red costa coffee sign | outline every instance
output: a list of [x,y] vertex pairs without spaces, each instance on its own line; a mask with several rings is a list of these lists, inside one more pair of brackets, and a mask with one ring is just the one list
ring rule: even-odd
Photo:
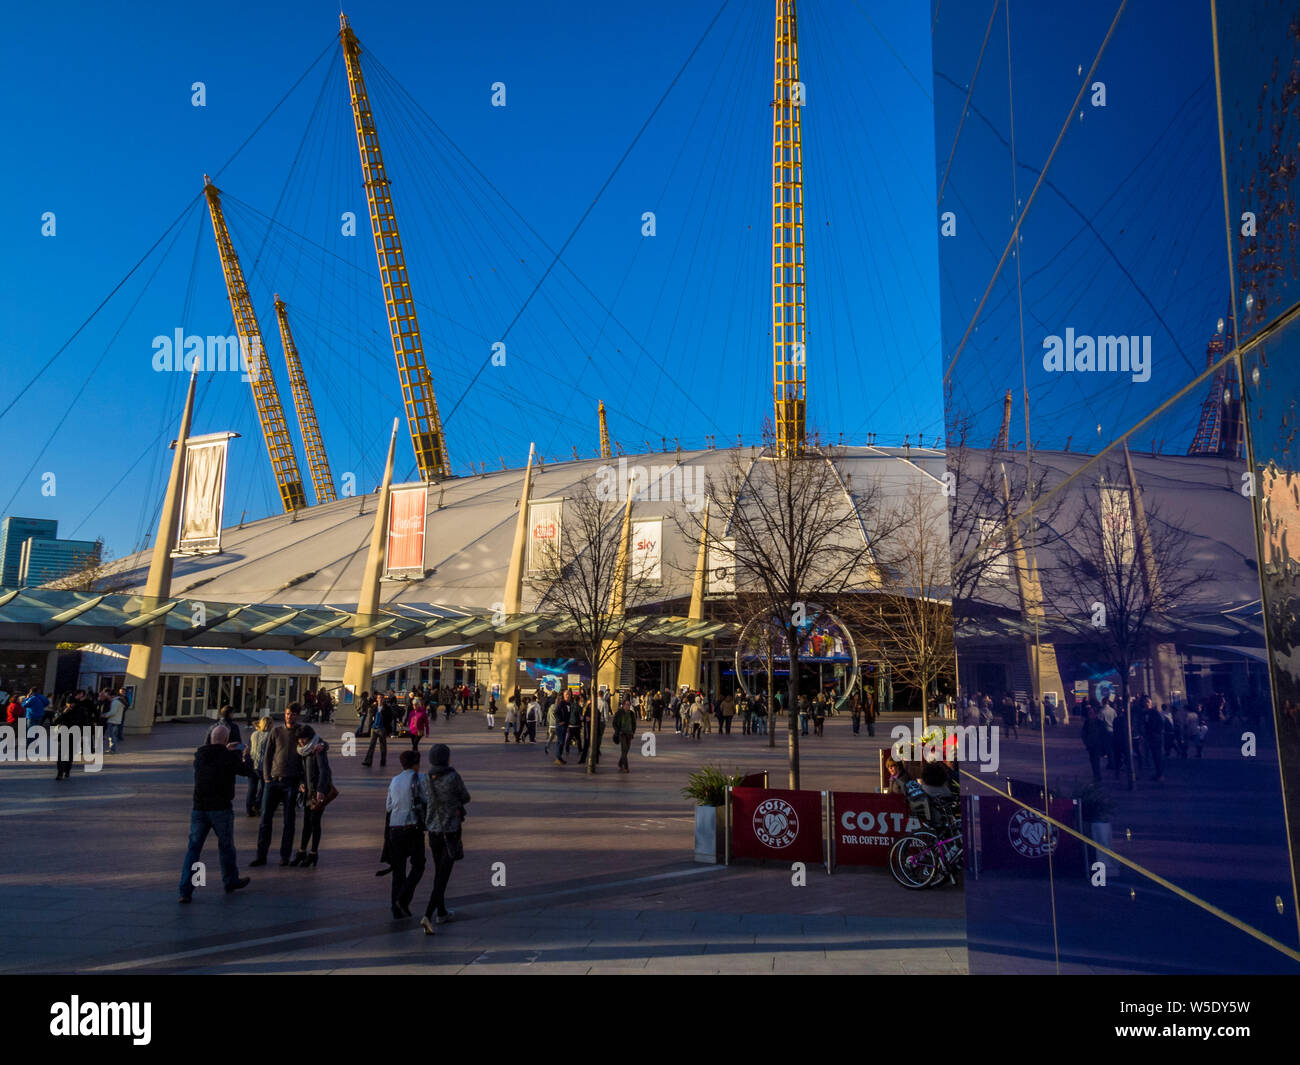
[[898,838],[921,827],[919,820],[910,814],[903,798],[893,794],[838,792],[833,794],[835,859],[837,865],[865,865],[887,867],[890,849]]
[[756,858],[788,861],[821,862],[823,855],[822,826],[822,796],[818,791],[795,791],[753,788],[733,788],[732,795],[733,853],[736,858]]

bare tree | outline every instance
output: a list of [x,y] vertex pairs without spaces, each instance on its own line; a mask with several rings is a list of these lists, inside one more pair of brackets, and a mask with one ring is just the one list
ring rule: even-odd
[[[749,464],[737,454],[720,476],[710,475],[706,486],[709,497],[727,508],[719,521],[711,516],[707,536],[710,549],[733,552],[738,592],[756,608],[753,616],[766,620],[789,654],[789,668],[784,707],[787,714],[790,788],[799,788],[799,761],[797,721],[800,648],[807,626],[821,606],[852,589],[864,589],[880,583],[879,570],[870,545],[887,541],[893,516],[883,512],[879,484],[855,485],[851,492],[835,469],[829,450],[784,456],[764,452]],[[697,539],[701,534],[701,516],[688,512],[679,518]],[[771,708],[771,727],[776,728],[775,707]]]
[[109,594],[129,591],[130,583],[120,571],[122,566],[104,551],[102,538],[95,540],[98,550],[76,556],[81,567],[74,572],[46,583],[43,587],[60,590],[79,591],[101,594]]
[[[601,669],[615,660],[621,649],[626,653],[634,641],[639,622],[629,613],[644,603],[653,583],[649,571],[634,564],[630,551],[624,552],[624,501],[602,498],[591,481],[582,481],[564,504],[560,533],[542,553],[539,568],[528,577],[539,597],[538,609],[552,612],[566,619],[570,639],[591,671],[593,690]],[[598,705],[592,706],[588,752],[588,773],[595,772],[599,723]]]
[[[1139,503],[1122,467],[1106,464],[1096,486],[1081,487],[1082,507],[1069,538],[1055,554],[1053,565],[1042,572],[1067,625],[1098,648],[1118,674],[1122,706],[1129,711],[1129,667],[1150,655],[1150,643],[1161,620],[1187,605],[1195,588],[1215,578],[1211,571],[1192,565],[1191,537],[1183,521],[1166,516],[1156,507]],[[1131,713],[1126,713],[1130,791],[1135,785]],[[1142,505],[1145,521],[1138,521],[1135,505]]]
[[922,719],[928,728],[930,691],[941,678],[953,676],[955,663],[951,585],[952,570],[946,509],[938,492],[918,483],[909,488],[894,510],[897,520],[896,547],[887,563],[887,576],[880,590],[870,598],[876,616],[861,627],[881,659],[890,662],[895,677],[920,691]]

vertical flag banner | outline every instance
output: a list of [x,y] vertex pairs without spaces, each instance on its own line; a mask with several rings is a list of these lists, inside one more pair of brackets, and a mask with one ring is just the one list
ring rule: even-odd
[[736,590],[734,553],[735,543],[734,538],[709,544],[707,558],[707,593],[711,595],[733,594]]
[[1105,558],[1113,570],[1122,570],[1133,564],[1134,558],[1134,537],[1130,499],[1128,489],[1101,487],[1101,511]]
[[179,555],[219,553],[227,464],[226,459],[229,440],[234,434],[221,433],[187,438],[186,445],[182,505],[177,542],[174,553]]
[[548,561],[559,550],[562,532],[562,501],[530,503],[529,522],[527,568],[531,575],[547,569]]
[[426,538],[427,485],[417,487],[392,489],[389,515],[386,576],[423,576]]
[[661,566],[662,550],[662,519],[633,520],[631,532],[632,542],[631,578],[635,582],[658,582],[662,580]]

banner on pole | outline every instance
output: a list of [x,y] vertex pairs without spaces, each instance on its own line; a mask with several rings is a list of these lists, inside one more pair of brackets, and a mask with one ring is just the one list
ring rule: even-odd
[[391,490],[385,577],[423,577],[425,566],[426,520],[428,488],[426,484],[418,487],[399,488]]
[[562,533],[562,501],[531,502],[529,511],[527,569],[531,575],[554,568],[559,555]]
[[736,589],[735,578],[734,539],[728,539],[708,544],[706,565],[707,569],[706,593],[710,595],[727,595],[734,594]]
[[220,552],[221,534],[229,440],[238,434],[216,433],[186,439],[181,512],[174,555],[214,554]]
[[662,579],[661,567],[662,551],[662,519],[645,519],[633,521],[631,530],[632,548],[631,576],[633,583],[648,582],[659,583]]

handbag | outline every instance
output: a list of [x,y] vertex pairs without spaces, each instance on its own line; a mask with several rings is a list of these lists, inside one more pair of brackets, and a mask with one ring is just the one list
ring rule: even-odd
[[314,797],[307,805],[313,810],[322,810],[339,796],[339,791],[335,786],[331,785],[330,789],[324,795],[323,801],[317,802]]
[[458,829],[454,832],[443,833],[442,837],[448,858],[453,862],[462,860],[464,856],[462,830]]

